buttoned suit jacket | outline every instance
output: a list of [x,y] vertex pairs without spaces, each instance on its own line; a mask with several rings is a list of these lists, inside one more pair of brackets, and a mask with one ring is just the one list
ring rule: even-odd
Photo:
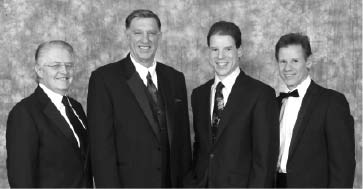
[[[95,183],[97,187],[161,187],[161,174],[160,170],[161,166],[160,135],[156,119],[154,118],[145,92],[146,88],[144,84],[130,59],[130,54],[123,60],[103,66],[94,71],[90,78],[88,96],[88,118],[90,125],[90,135],[92,166],[94,173]],[[156,68],[156,72],[158,79],[158,90],[164,100],[165,107],[167,128],[170,146],[170,168],[172,187],[180,187],[182,178],[190,166],[191,160],[191,149],[188,110],[185,80],[183,74],[170,67],[157,62]]]
[[[56,107],[42,89],[38,85],[33,94],[16,104],[9,114],[7,122],[6,137],[7,159],[7,170],[10,187],[21,187],[30,188],[45,187],[49,188],[62,187],[92,187],[92,181],[89,156],[87,144],[85,144],[85,153],[82,153],[78,145],[75,137],[67,122]],[[80,103],[69,97],[70,102],[82,121],[87,127],[86,116]]]
[[[329,187],[348,188],[353,187],[355,166],[354,127],[354,120],[350,114],[349,105],[344,95],[333,90],[324,88],[311,81],[311,82],[303,99],[293,131],[286,168],[287,172],[287,187],[296,187],[325,188]],[[281,106],[282,99],[278,96],[277,100]]]
[[211,141],[211,124],[210,105],[211,87],[215,80],[213,79],[193,90],[191,99],[193,112],[193,124],[195,133],[195,137],[192,169],[184,180],[185,186],[192,187],[232,187],[236,188],[253,187],[272,187],[273,185],[275,168],[278,154],[278,107],[275,98],[275,93],[272,88],[248,76],[241,69],[241,71],[234,84],[223,111],[218,130],[215,144],[213,145]]

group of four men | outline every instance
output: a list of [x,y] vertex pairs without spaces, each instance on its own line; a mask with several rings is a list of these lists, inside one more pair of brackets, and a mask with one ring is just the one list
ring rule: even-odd
[[66,95],[73,77],[74,53],[72,46],[61,40],[45,42],[38,47],[35,57],[38,86],[33,94],[19,102],[9,113],[6,136],[8,180],[11,187],[93,187],[148,187],[352,187],[355,168],[354,125],[347,101],[343,95],[335,91],[321,87],[312,81],[309,75],[311,50],[308,37],[295,33],[282,36],[276,45],[275,54],[281,77],[288,89],[276,99],[273,88],[246,75],[239,67],[239,59],[242,54],[240,29],[234,23],[222,21],[214,23],[210,29],[207,38],[211,65],[214,69],[215,77],[192,91],[191,101],[195,136],[192,156],[186,86],[183,73],[156,61],[155,56],[161,36],[161,24],[157,15],[148,10],[135,10],[126,19],[126,34],[130,52],[125,59],[101,67],[92,72],[89,82],[87,105],[87,118],[80,104]]

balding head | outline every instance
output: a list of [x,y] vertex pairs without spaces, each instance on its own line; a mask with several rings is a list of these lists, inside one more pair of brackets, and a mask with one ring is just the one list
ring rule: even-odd
[[35,55],[35,60],[36,62],[35,69],[37,76],[37,81],[45,86],[54,92],[62,95],[66,94],[70,85],[72,81],[73,76],[74,58],[74,52],[72,46],[68,43],[64,41],[59,40],[55,40],[42,43],[37,49]]

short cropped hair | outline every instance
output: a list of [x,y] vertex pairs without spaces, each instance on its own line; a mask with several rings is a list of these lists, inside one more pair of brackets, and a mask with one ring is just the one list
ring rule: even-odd
[[62,40],[51,40],[53,41],[48,41],[43,43],[39,45],[35,53],[35,62],[38,63],[39,59],[50,49],[54,47],[58,47],[67,50],[72,56],[74,53],[73,47],[67,42]]
[[280,38],[275,47],[275,57],[277,61],[280,48],[286,47],[290,45],[301,45],[302,48],[304,52],[304,56],[305,60],[310,56],[312,55],[311,48],[309,40],[309,37],[300,33],[291,33],[284,35]]
[[241,45],[241,31],[238,26],[231,22],[224,21],[220,21],[213,24],[210,29],[207,36],[207,40],[208,48],[210,45],[210,40],[211,36],[216,35],[227,35],[231,36],[234,40],[235,42],[236,48],[239,48]]
[[129,28],[131,23],[134,18],[154,18],[156,20],[159,30],[161,30],[161,23],[159,18],[155,13],[150,10],[142,9],[137,9],[139,10],[135,10],[130,14],[128,15],[125,21],[126,27],[127,30]]

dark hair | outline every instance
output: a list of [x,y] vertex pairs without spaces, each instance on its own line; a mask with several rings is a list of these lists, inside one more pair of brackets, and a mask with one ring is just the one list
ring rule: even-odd
[[277,61],[280,48],[286,47],[290,45],[301,45],[302,49],[304,50],[304,54],[305,60],[311,55],[312,55],[311,48],[309,40],[309,37],[300,33],[291,33],[284,35],[280,38],[275,47],[275,57]]
[[241,32],[238,26],[231,22],[224,21],[220,21],[213,24],[210,29],[207,36],[207,43],[209,47],[210,45],[210,39],[212,35],[227,35],[231,36],[234,40],[235,42],[236,48],[239,48],[241,45]]
[[125,21],[126,27],[126,29],[128,29],[130,25],[132,20],[135,18],[154,18],[156,20],[159,30],[161,29],[161,23],[159,18],[156,14],[149,10],[143,9],[137,9],[139,10],[135,10],[130,14],[128,15]]
[[52,48],[53,47],[58,47],[62,48],[66,50],[71,54],[74,54],[74,51],[72,46],[68,43],[62,40],[51,40],[53,41],[48,41],[43,43],[39,45],[35,53],[35,62],[38,63],[39,58],[48,50]]

